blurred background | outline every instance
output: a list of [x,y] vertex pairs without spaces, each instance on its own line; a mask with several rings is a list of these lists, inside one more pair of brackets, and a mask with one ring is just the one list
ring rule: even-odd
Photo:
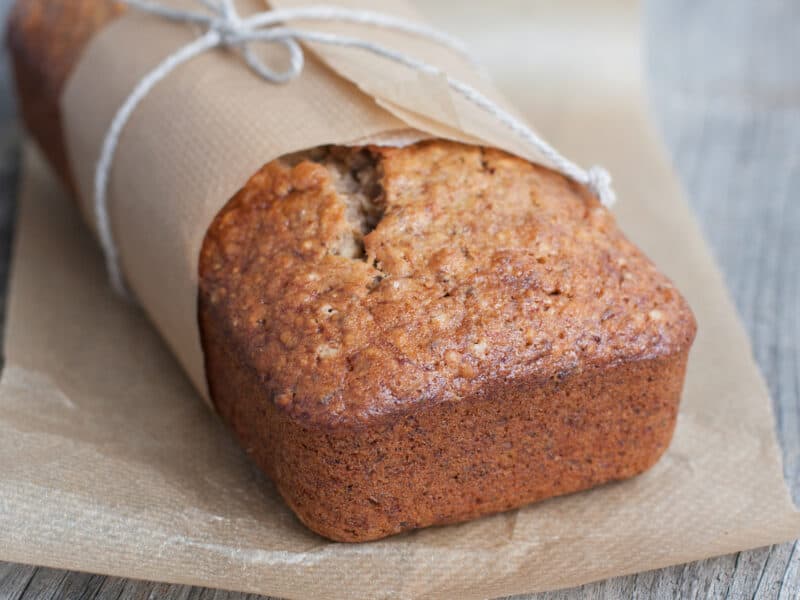
[[[800,501],[800,66],[800,0],[641,0],[608,0],[455,2],[418,0],[414,3],[437,25],[466,40],[511,101],[530,115],[551,115],[547,122],[533,122],[545,134],[556,125],[559,106],[544,106],[536,82],[544,80],[581,94],[598,94],[597,104],[644,93],[652,116],[688,196],[689,202],[717,259],[752,340],[754,354],[770,387],[784,462],[784,471],[796,502]],[[800,598],[800,550],[796,544],[787,544],[588,586],[558,597],[634,595],[665,597],[713,596],[781,598]],[[5,49],[0,52],[0,316],[3,312],[23,133],[17,120]],[[81,595],[105,584],[83,574],[67,574],[0,563],[0,598],[36,598],[29,585],[36,579],[59,581],[44,597],[55,597],[68,585]],[[580,28],[579,45],[564,45],[558,32]],[[563,18],[545,25],[537,18],[543,13],[558,15],[563,7]],[[13,1],[0,0],[0,24]],[[525,52],[508,53],[507,47],[525,48]]]

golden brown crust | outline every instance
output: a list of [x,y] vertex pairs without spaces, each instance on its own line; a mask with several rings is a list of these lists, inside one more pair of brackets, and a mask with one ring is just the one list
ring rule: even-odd
[[[199,317],[210,389],[219,412],[302,521],[321,534],[336,540],[363,541],[427,525],[459,521],[634,475],[649,467],[667,447],[674,427],[687,356],[696,329],[693,317],[681,295],[618,230],[611,215],[583,190],[556,174],[497,151],[432,141],[403,149],[324,149],[267,164],[219,214],[207,234],[200,259]],[[118,12],[118,5],[107,0],[22,0],[11,15],[8,36],[26,123],[63,179],[70,180],[57,104],[63,85],[91,35]]]
[[336,163],[325,157],[288,166],[277,160],[264,167],[218,216],[208,232],[200,260],[201,298],[227,325],[231,344],[242,360],[263,375],[267,396],[298,419],[323,424],[370,422],[416,404],[454,401],[478,393],[493,381],[525,379],[542,381],[592,368],[680,353],[688,347],[695,327],[689,308],[670,282],[618,230],[611,215],[595,199],[560,175],[498,151],[436,140],[401,149],[371,148],[368,152],[380,177],[383,218],[363,238],[363,256],[342,256],[342,242],[354,234],[347,216],[349,193],[336,190],[336,180],[347,174],[347,154]]
[[415,528],[462,521],[633,476],[652,466],[667,447],[674,429],[688,352],[598,369],[544,382],[523,380],[495,382],[476,394],[459,402],[427,404],[384,423],[354,431],[347,427],[323,428],[304,425],[265,397],[262,375],[238,360],[213,311],[203,311],[209,381],[218,410],[254,461],[268,474],[290,507],[308,528],[333,540],[349,542],[369,541]]

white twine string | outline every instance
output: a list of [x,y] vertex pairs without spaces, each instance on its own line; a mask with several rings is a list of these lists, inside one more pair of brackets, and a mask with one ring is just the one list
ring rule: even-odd
[[[469,54],[461,42],[445,33],[427,26],[377,12],[328,6],[268,10],[243,18],[238,13],[233,0],[197,0],[208,12],[175,9],[147,0],[119,0],[131,7],[176,22],[194,24],[206,29],[203,35],[166,58],[142,79],[115,114],[105,137],[95,171],[94,186],[94,209],[97,229],[111,283],[116,292],[127,295],[109,215],[107,195],[110,173],[121,134],[135,109],[157,84],[179,66],[212,49],[220,47],[238,50],[246,63],[254,72],[268,82],[277,84],[289,82],[301,73],[304,65],[304,55],[300,41],[360,49],[426,74],[442,77],[454,92],[492,116],[545,157],[553,168],[577,182],[586,185],[607,207],[615,202],[610,173],[598,165],[584,170],[564,157],[525,124],[471,86],[451,76],[432,65],[375,43],[348,36],[291,28],[280,24],[298,20],[363,24],[424,38],[451,49],[469,59]],[[289,65],[283,72],[270,69],[257,57],[250,45],[254,42],[279,44],[289,52]]]

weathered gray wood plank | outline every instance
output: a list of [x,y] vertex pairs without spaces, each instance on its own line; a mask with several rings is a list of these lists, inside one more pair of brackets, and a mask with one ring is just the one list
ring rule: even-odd
[[17,600],[22,597],[25,593],[37,569],[36,567],[25,565],[17,565],[9,563],[0,563],[0,598],[7,600]]
[[[800,54],[800,3],[795,0],[705,0],[646,0],[646,21],[650,93],[658,120],[695,211],[719,261],[753,342],[754,354],[767,379],[774,402],[778,433],[783,451],[785,474],[797,502],[800,498],[800,266],[800,72],[796,63]],[[540,599],[595,598],[800,598],[800,547],[797,543],[774,546],[536,596]],[[100,600],[166,598],[178,600],[243,599],[255,596],[0,563],[0,599],[95,598]],[[5,66],[0,65],[0,292],[5,286],[18,165],[17,130],[13,120]],[[12,1],[0,0],[0,18]]]

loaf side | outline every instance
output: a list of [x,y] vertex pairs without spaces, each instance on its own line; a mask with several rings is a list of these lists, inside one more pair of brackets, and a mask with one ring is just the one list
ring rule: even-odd
[[300,422],[264,395],[263,375],[240,361],[213,311],[203,311],[209,383],[220,415],[230,425],[246,452],[271,478],[287,504],[307,527],[326,538],[344,542],[364,542],[427,526],[461,522],[634,476],[651,467],[668,447],[675,426],[688,352],[623,364],[544,381],[525,379],[489,383],[482,391],[459,402],[426,404],[363,428],[309,426]]

